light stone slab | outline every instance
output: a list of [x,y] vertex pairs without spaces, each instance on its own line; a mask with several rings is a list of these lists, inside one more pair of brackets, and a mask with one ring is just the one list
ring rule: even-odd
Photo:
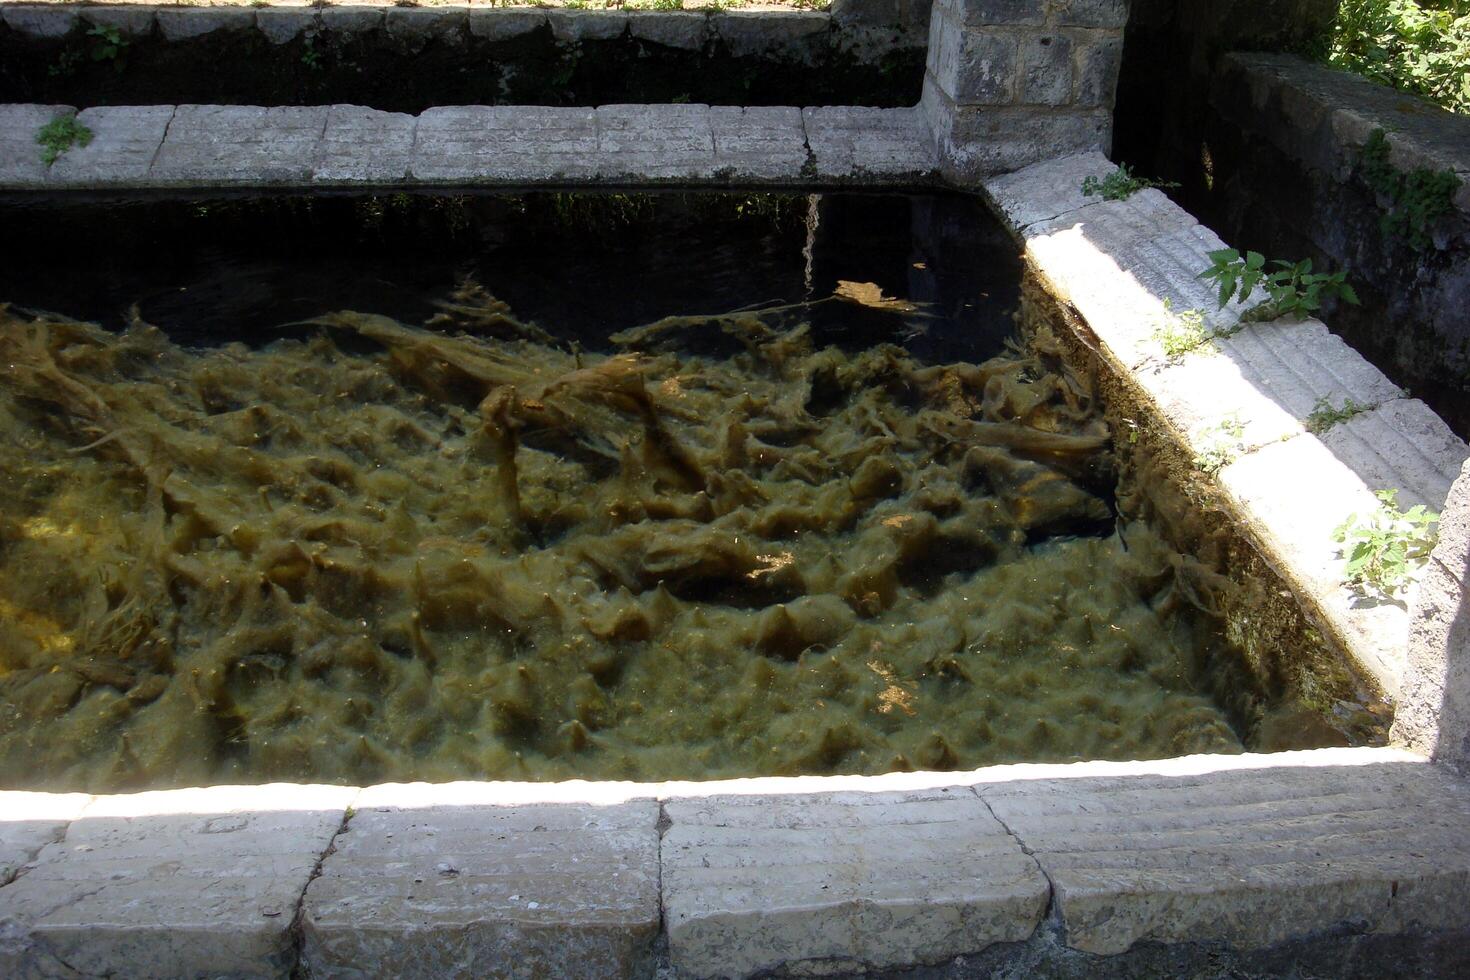
[[806,107],[802,111],[807,143],[813,156],[817,176],[832,178],[859,177],[871,174],[929,176],[937,170],[938,161],[925,123],[918,110],[905,108],[888,109],[865,107]]
[[716,174],[776,180],[799,180],[808,159],[801,109],[793,107],[752,107],[712,106],[709,112],[715,155],[714,168]]
[[[312,176],[313,182],[327,184],[389,184],[403,182],[409,174],[414,149],[416,117],[405,114],[393,113],[357,106],[332,105],[329,111],[322,139],[317,147]],[[371,153],[363,153],[363,147],[371,147]]]
[[1470,451],[1435,412],[1418,399],[1402,399],[1386,402],[1372,411],[1359,414],[1327,430],[1319,438],[1369,489],[1399,489],[1398,504],[1403,509],[1419,503],[1437,511],[1443,508],[1449,491]]
[[68,824],[79,815],[91,798],[84,794],[61,794],[15,791],[0,791],[0,886],[8,884],[48,844],[61,840]]
[[709,33],[709,19],[704,13],[696,11],[673,11],[669,12],[635,12],[629,15],[629,29],[632,37],[676,49],[697,51],[703,48]]
[[147,976],[277,977],[290,970],[294,957],[291,926],[306,884],[340,826],[355,788],[292,785],[193,789],[96,798],[67,827],[63,840],[44,846],[27,872],[0,892],[0,974],[8,977]]
[[49,168],[48,181],[54,185],[73,186],[94,186],[100,183],[112,186],[129,186],[145,182],[175,112],[173,106],[149,106],[145,107],[96,107],[83,110],[76,118],[94,133],[89,145],[72,147]]
[[1103,154],[1094,150],[1047,161],[1015,172],[988,179],[982,185],[984,191],[1015,229],[1025,229],[1039,222],[1056,220],[1102,200],[1096,196],[1084,196],[1081,185],[1090,177],[1101,179],[1117,168]]
[[256,21],[256,11],[243,7],[193,7],[157,9],[155,17],[165,40],[172,42],[203,36],[222,30],[243,30],[254,26]]
[[414,180],[435,183],[481,180],[538,182],[559,179],[588,179],[596,176],[598,141],[595,109],[590,108],[514,107],[463,106],[428,109],[418,117],[411,174]]
[[603,11],[556,9],[546,10],[546,17],[556,40],[563,44],[575,44],[584,41],[611,40],[621,37],[628,28],[628,14],[615,11]]
[[300,184],[309,179],[330,107],[278,107],[179,105],[149,174],[149,183],[158,186]]
[[655,179],[708,177],[715,169],[715,154],[708,105],[603,105],[596,110],[598,149],[598,176],[610,180],[649,178]]
[[1149,777],[1020,781],[978,787],[982,798],[1036,858],[1052,883],[1067,945],[1090,953],[1116,955],[1141,942],[1227,942],[1239,948],[1255,948],[1340,927],[1384,933],[1464,929],[1470,925],[1470,908],[1462,899],[1470,877],[1470,840],[1462,831],[1470,817],[1470,786],[1427,763],[1397,761],[1348,769],[1304,767],[1234,771],[1187,778]]
[[24,6],[12,4],[0,5],[0,17],[11,29],[24,36],[39,39],[52,39],[64,37],[76,26],[78,19],[76,8],[69,6]]
[[0,187],[32,187],[41,185],[47,177],[47,167],[43,160],[41,147],[36,141],[38,131],[55,118],[73,115],[76,110],[69,106],[54,106],[31,104],[0,104]]
[[1034,862],[967,788],[949,788],[901,793],[831,793],[795,797],[751,796],[665,800],[664,808],[670,822],[662,841],[663,904],[671,958],[681,977],[743,977],[774,969],[870,969],[936,962],[1002,942],[1024,941],[1036,928],[1047,902],[1048,886]]
[[462,44],[464,31],[468,25],[468,10],[464,8],[437,9],[433,8],[396,7],[387,10],[385,25],[386,30],[390,36],[408,43],[412,52],[420,50],[431,41],[451,45]]
[[578,804],[491,806],[496,788],[483,784],[480,803],[436,804],[436,788],[419,785],[367,789],[347,827],[307,891],[304,907],[304,961],[312,977],[395,978],[463,976],[615,978],[651,975],[653,944],[659,928],[658,805],[653,799],[605,806]]

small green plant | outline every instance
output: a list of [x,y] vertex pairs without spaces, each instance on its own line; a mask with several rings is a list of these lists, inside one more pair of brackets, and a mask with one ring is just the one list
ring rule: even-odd
[[1243,256],[1236,249],[1223,249],[1206,253],[1212,265],[1198,276],[1217,285],[1219,306],[1223,308],[1234,298],[1244,303],[1255,287],[1260,286],[1269,298],[1242,313],[1242,321],[1272,320],[1281,317],[1301,318],[1316,312],[1326,298],[1336,298],[1355,305],[1359,303],[1355,290],[1346,281],[1346,269],[1331,273],[1313,273],[1310,258],[1297,263],[1280,260],[1269,263],[1274,271],[1267,270],[1267,261],[1261,253],[1249,251]]
[[82,54],[75,50],[64,50],[59,55],[56,62],[48,67],[48,74],[52,77],[67,77],[73,75],[82,62]]
[[1337,15],[1325,55],[1327,62],[1390,86],[1425,97],[1452,111],[1470,114],[1470,40],[1470,0],[1339,0]]
[[1236,414],[1224,417],[1216,426],[1207,429],[1202,433],[1204,445],[1197,451],[1193,461],[1196,468],[1209,475],[1213,475],[1232,462],[1243,450],[1244,423]]
[[1345,582],[1364,591],[1374,590],[1390,598],[1407,583],[1413,570],[1425,561],[1437,542],[1437,531],[1430,527],[1438,523],[1440,515],[1422,505],[1416,505],[1407,511],[1399,511],[1396,500],[1398,489],[1387,489],[1374,492],[1380,503],[1378,509],[1368,514],[1355,514],[1333,531],[1333,540],[1343,544],[1347,562],[1344,570]]
[[91,47],[90,54],[91,60],[98,62],[111,62],[116,70],[120,72],[125,68],[126,52],[130,42],[122,36],[117,27],[106,25],[95,25],[87,32],[87,36],[95,39]]
[[1326,431],[1335,425],[1348,420],[1357,415],[1370,410],[1372,406],[1358,402],[1350,397],[1339,407],[1334,407],[1326,395],[1317,400],[1312,411],[1306,419],[1306,426],[1309,432],[1319,434]]
[[1159,343],[1170,362],[1176,362],[1189,353],[1195,351],[1208,352],[1213,350],[1212,333],[1205,328],[1203,310],[1189,309],[1175,313],[1170,302],[1166,298],[1164,318],[1153,334],[1155,340]]
[[1453,199],[1462,182],[1451,170],[1437,171],[1421,168],[1405,173],[1394,167],[1390,160],[1390,148],[1384,130],[1375,128],[1361,151],[1359,172],[1367,186],[1388,203],[1388,209],[1380,216],[1380,229],[1385,236],[1398,238],[1417,251],[1427,250],[1432,240],[1428,229],[1436,219],[1453,211]]
[[54,119],[40,128],[36,136],[36,142],[43,147],[42,158],[48,167],[74,145],[86,146],[93,140],[93,134],[91,130],[71,116],[64,116]]
[[303,52],[300,59],[303,65],[313,71],[322,71],[321,52],[315,46],[315,36],[309,33],[303,39]]
[[1094,176],[1087,176],[1080,187],[1084,196],[1100,196],[1109,201],[1125,200],[1137,192],[1147,188],[1177,188],[1179,184],[1172,182],[1158,181],[1133,175],[1127,164],[1123,164],[1100,180]]

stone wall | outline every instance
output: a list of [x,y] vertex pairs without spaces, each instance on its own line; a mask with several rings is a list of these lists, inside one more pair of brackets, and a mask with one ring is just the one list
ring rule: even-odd
[[1092,149],[1108,150],[1111,141],[1112,113],[1129,0],[937,0],[932,15],[922,108],[933,129],[946,177],[959,182],[1018,169],[1037,161]]

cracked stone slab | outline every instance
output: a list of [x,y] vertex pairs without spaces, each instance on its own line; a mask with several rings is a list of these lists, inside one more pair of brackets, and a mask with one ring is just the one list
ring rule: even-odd
[[633,178],[685,178],[710,176],[714,168],[714,147],[708,105],[603,105],[596,110],[598,145],[598,175],[606,179]]
[[156,185],[260,185],[304,183],[310,176],[317,149],[327,121],[329,107],[179,105],[149,174],[149,182]]
[[62,840],[44,846],[27,872],[0,892],[0,976],[73,978],[77,975],[275,977],[289,971],[294,957],[291,924],[308,881],[339,827],[356,789],[343,787],[280,785],[248,787],[214,787],[95,798],[69,825]]
[[88,127],[95,135],[87,146],[75,146],[59,157],[49,170],[48,182],[57,185],[81,186],[110,185],[137,185],[145,182],[174,114],[174,106],[148,106],[144,107],[94,107],[83,110],[77,115],[78,122]]
[[[359,106],[333,105],[329,110],[322,138],[317,148],[312,174],[313,180],[319,183],[369,184],[402,182],[408,177],[414,149],[416,118],[410,115],[386,112]],[[370,155],[362,152],[364,145],[372,148]]]
[[[77,817],[92,797],[84,794],[61,794],[15,791],[0,791],[0,845],[0,886],[7,884],[47,845],[61,840],[68,824]],[[0,910],[5,906],[0,899]]]
[[411,175],[416,180],[438,183],[483,179],[511,182],[536,182],[563,179],[583,179],[596,177],[598,140],[595,109],[587,108],[461,106],[428,109],[418,117]]
[[1050,221],[1070,214],[1090,204],[1098,203],[1101,198],[1084,196],[1081,189],[1084,181],[1091,176],[1100,179],[1117,168],[1101,152],[1089,151],[1037,164],[1022,170],[984,181],[982,187],[1014,227],[1022,230],[1041,221]]
[[927,126],[919,110],[908,108],[886,109],[866,107],[807,107],[802,110],[807,142],[815,160],[816,174],[823,177],[857,177],[865,175],[903,175],[925,176],[933,173],[938,165],[937,155]]
[[365,789],[346,830],[307,891],[304,907],[305,963],[315,977],[560,976],[598,978],[641,977],[652,973],[652,949],[659,928],[658,803],[650,799],[609,805],[563,804],[494,805],[496,786],[443,787],[418,785]]
[[714,169],[716,173],[728,172],[733,175],[780,180],[798,180],[807,161],[807,153],[801,110],[794,107],[753,107],[713,106],[709,113],[715,153]]
[[663,904],[672,962],[682,977],[740,977],[815,960],[853,970],[936,962],[1002,942],[1024,941],[1035,929],[1047,904],[1048,886],[1036,864],[968,787],[907,792],[715,797],[664,801],[670,823],[662,842]]
[[30,104],[0,104],[0,187],[34,187],[45,182],[48,169],[42,158],[42,149],[36,141],[38,131],[54,119],[75,114],[74,107]]
[[980,795],[1035,856],[1052,882],[1067,945],[1095,954],[1118,954],[1141,942],[1224,941],[1241,948],[1257,947],[1346,925],[1372,932],[1427,932],[1470,927],[1470,907],[1462,900],[1470,880],[1470,841],[1462,831],[1470,817],[1470,785],[1426,762],[1399,759],[1354,766],[1303,766],[1223,771],[1184,777],[1147,776],[1016,781],[979,787]]

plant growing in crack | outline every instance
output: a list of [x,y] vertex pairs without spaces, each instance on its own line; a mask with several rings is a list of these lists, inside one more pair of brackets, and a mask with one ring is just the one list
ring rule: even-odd
[[1300,319],[1318,311],[1325,299],[1334,298],[1355,305],[1360,303],[1355,291],[1346,281],[1347,269],[1331,273],[1314,273],[1311,259],[1295,263],[1284,260],[1275,260],[1269,263],[1260,252],[1248,251],[1243,255],[1237,250],[1227,248],[1206,253],[1212,264],[1197,277],[1214,283],[1217,287],[1219,307],[1223,309],[1234,299],[1244,303],[1258,285],[1266,292],[1268,299],[1247,309],[1241,316],[1242,322],[1265,321],[1285,317]]
[[72,116],[63,116],[52,120],[37,130],[36,141],[42,148],[42,159],[49,168],[64,153],[74,145],[87,146],[92,140],[94,134],[89,128],[79,122]]
[[1236,413],[1232,413],[1213,426],[1206,429],[1201,433],[1201,445],[1193,459],[1195,467],[1208,475],[1214,475],[1237,458],[1245,449],[1243,439],[1245,422]]
[[1355,514],[1333,531],[1333,540],[1342,544],[1347,563],[1344,569],[1344,582],[1363,592],[1373,591],[1390,598],[1408,584],[1413,572],[1425,562],[1437,542],[1438,532],[1431,526],[1439,523],[1440,515],[1421,504],[1402,512],[1397,505],[1397,488],[1374,491],[1380,506],[1369,514]]
[[1204,311],[1197,309],[1188,309],[1177,312],[1173,310],[1171,301],[1166,298],[1164,315],[1153,334],[1154,339],[1159,343],[1169,363],[1177,363],[1191,352],[1210,353],[1216,351],[1212,339],[1217,335],[1204,326]]
[[1358,402],[1350,397],[1346,399],[1341,407],[1334,407],[1328,396],[1321,396],[1315,403],[1312,412],[1307,416],[1306,427],[1309,432],[1320,434],[1334,426],[1364,412],[1371,410],[1373,406]]
[[1081,190],[1084,196],[1101,196],[1104,200],[1113,201],[1125,200],[1141,190],[1149,188],[1176,188],[1181,186],[1176,182],[1160,181],[1134,175],[1127,164],[1123,164],[1101,179],[1094,176],[1088,176],[1082,181]]

